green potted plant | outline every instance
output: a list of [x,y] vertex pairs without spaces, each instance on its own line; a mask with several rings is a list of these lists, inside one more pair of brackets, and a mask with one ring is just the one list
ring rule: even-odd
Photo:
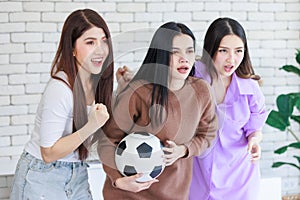
[[[275,150],[274,153],[279,154],[285,153],[288,149],[293,148],[300,149],[300,141],[295,132],[291,128],[291,121],[294,121],[300,125],[300,115],[293,114],[297,111],[296,110],[300,111],[300,92],[294,92],[296,93],[281,94],[277,97],[276,102],[278,110],[279,111],[273,110],[269,113],[266,123],[271,126],[281,131],[285,131],[291,134],[295,140],[295,141],[287,145],[281,147]],[[300,156],[297,155],[292,156],[296,159],[296,163],[290,162],[274,162],[272,166],[274,169],[283,165],[288,165],[297,168],[300,172]],[[300,77],[300,68],[293,65],[283,65],[280,69],[297,75]],[[300,64],[300,49],[298,49],[296,53],[296,60],[299,66]]]

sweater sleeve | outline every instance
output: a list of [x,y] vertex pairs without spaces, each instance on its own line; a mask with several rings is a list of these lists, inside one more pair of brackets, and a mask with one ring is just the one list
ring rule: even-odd
[[98,141],[98,149],[97,147],[98,154],[103,166],[103,168],[107,176],[111,181],[114,187],[115,187],[114,183],[118,178],[122,177],[121,173],[118,171],[115,162],[115,153],[116,147],[121,139],[126,135],[117,127],[117,126],[112,116],[107,123],[103,128],[103,134],[101,134],[101,136]]
[[[212,143],[212,142],[216,137],[216,132],[218,128],[218,124],[217,115],[215,111],[215,105],[210,86],[207,84],[203,84],[205,85],[200,88],[196,88],[202,92],[200,93],[195,93],[200,96],[200,103],[197,105],[201,105],[199,112],[201,112],[200,118],[199,121],[197,128],[195,132],[195,135],[191,141],[185,144],[188,149],[188,153],[185,157],[196,156],[201,155]],[[206,94],[208,95],[203,95]]]
[[131,93],[129,89],[124,92],[120,94],[114,103],[112,110],[112,115],[110,119],[103,129],[104,134],[102,136],[99,140],[98,147],[98,154],[101,161],[103,165],[104,170],[106,174],[112,182],[113,187],[115,187],[115,181],[119,178],[123,176],[118,170],[115,163],[115,152],[116,148],[119,143],[126,135],[130,133],[134,123],[133,121],[134,117],[138,115],[137,102],[135,93]]

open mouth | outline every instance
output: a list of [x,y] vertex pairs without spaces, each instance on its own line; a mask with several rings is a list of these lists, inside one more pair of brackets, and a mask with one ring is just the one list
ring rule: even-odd
[[93,64],[97,66],[102,64],[103,60],[103,58],[92,58],[91,61]]
[[180,66],[182,67],[177,68],[177,71],[180,73],[184,74],[188,72],[189,71],[189,67],[185,66]]
[[225,73],[226,72],[230,72],[233,68],[235,66],[231,65],[226,65],[228,66],[224,66]]

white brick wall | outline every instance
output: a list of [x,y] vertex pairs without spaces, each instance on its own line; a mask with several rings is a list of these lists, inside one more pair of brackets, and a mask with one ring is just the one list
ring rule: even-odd
[[[197,0],[113,0],[101,2],[96,0],[76,0],[72,2],[68,0],[50,0],[46,1],[36,0],[29,1],[12,0],[8,2],[0,0],[0,159],[2,163],[9,159],[16,159],[22,151],[24,144],[29,138],[33,125],[36,108],[46,83],[49,78],[49,71],[55,52],[63,23],[68,14],[77,8],[91,8],[98,11],[106,20],[113,36],[116,66],[125,64],[133,68],[137,68],[143,57],[154,30],[164,22],[172,20],[186,23],[194,32],[198,40],[197,44],[201,47],[204,34],[210,22],[219,16],[227,16],[237,19],[245,28],[248,36],[251,56],[257,72],[264,78],[264,84],[262,90],[266,97],[267,109],[273,109],[275,102],[275,97],[282,92],[292,92],[299,91],[299,79],[277,69],[285,64],[297,64],[294,60],[295,49],[300,47],[300,0],[215,0],[211,1]],[[277,176],[282,176],[282,194],[292,194],[300,191],[300,181],[299,172],[289,167],[283,167],[276,169],[271,168],[272,162],[277,159],[287,159],[282,156],[274,155],[273,150],[282,145],[292,141],[291,137],[266,125],[264,129],[264,140],[262,144],[263,153],[261,163],[262,177]],[[7,199],[9,195],[9,187],[12,181],[12,176],[0,177],[0,199]],[[299,127],[294,126],[299,136]]]

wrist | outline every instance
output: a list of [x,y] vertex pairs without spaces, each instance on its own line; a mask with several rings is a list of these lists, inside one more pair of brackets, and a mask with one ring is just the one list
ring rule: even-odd
[[186,157],[188,153],[187,147],[184,145],[182,145],[183,151],[182,150],[183,153],[181,157]]
[[255,136],[254,136],[250,138],[249,142],[250,142],[254,143],[259,144],[260,142],[259,138]]
[[82,127],[84,131],[88,133],[90,135],[97,131],[98,129],[99,128],[95,126],[92,122],[89,121]]
[[113,183],[113,187],[120,189],[119,184],[118,183],[120,178],[117,178]]
[[89,122],[82,127],[82,128],[77,131],[79,137],[82,142],[83,142],[91,135],[97,130],[95,129],[94,129],[92,125]]
[[262,135],[261,131],[256,131],[254,132],[248,136],[248,141],[254,141],[258,143],[260,143],[262,140]]

